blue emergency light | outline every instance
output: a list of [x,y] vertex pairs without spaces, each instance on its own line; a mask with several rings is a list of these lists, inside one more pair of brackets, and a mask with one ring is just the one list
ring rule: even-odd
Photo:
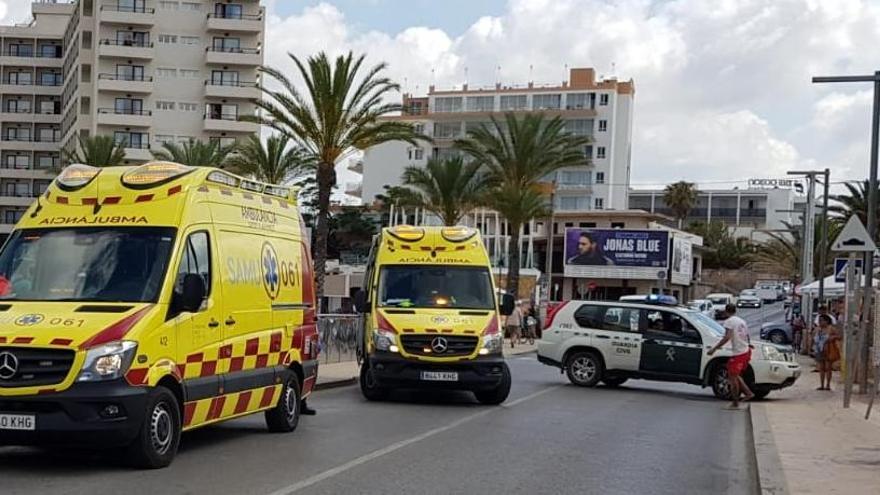
[[667,305],[674,306],[678,304],[677,300],[674,296],[666,295],[654,294],[650,294],[645,298],[645,303],[650,304]]

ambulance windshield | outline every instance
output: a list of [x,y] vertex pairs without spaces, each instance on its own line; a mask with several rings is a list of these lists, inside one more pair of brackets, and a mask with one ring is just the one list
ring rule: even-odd
[[154,302],[158,297],[174,242],[175,228],[120,227],[116,228],[83,228],[33,229],[16,231],[0,253],[0,300],[43,301],[127,302]]
[[470,267],[397,265],[383,267],[380,273],[379,288],[379,307],[419,308],[490,309],[495,308],[492,284],[488,269],[480,267]]

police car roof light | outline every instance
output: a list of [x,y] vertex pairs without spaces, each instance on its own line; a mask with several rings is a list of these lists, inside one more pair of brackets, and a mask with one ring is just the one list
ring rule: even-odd
[[677,300],[674,296],[654,294],[650,294],[645,299],[645,303],[649,304],[668,305],[674,306],[678,304]]

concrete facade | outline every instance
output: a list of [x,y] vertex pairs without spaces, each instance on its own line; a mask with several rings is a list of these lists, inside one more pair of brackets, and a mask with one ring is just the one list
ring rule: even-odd
[[397,142],[388,143],[368,149],[363,157],[363,183],[361,189],[351,188],[366,204],[372,203],[385,185],[399,185],[402,172],[409,165],[424,166],[429,158],[455,155],[457,151],[451,148],[455,139],[465,137],[469,129],[490,122],[490,118],[503,119],[504,113],[544,112],[548,117],[561,116],[570,132],[591,137],[592,143],[584,148],[584,164],[554,172],[547,180],[556,182],[554,210],[572,212],[608,209],[626,209],[630,177],[634,86],[633,81],[597,80],[593,68],[570,69],[570,79],[558,85],[548,86],[527,85],[507,87],[499,84],[489,88],[470,88],[466,84],[462,89],[445,91],[430,87],[427,97],[404,96],[405,114],[396,118],[414,123],[420,131],[434,138],[434,143],[418,146]]
[[199,0],[81,0],[75,3],[45,0],[33,4],[33,20],[26,25],[0,26],[0,105],[0,233],[8,233],[28,204],[45,189],[63,163],[61,150],[76,147],[78,136],[109,135],[126,144],[126,161],[136,163],[152,159],[151,151],[160,148],[164,142],[184,142],[190,139],[217,140],[225,144],[259,131],[258,124],[238,122],[239,117],[255,113],[254,101],[261,95],[255,86],[264,51],[265,13],[258,0],[213,1]]

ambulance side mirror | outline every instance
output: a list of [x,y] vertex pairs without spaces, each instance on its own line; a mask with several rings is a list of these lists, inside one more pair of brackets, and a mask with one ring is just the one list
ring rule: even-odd
[[183,312],[198,312],[203,302],[207,295],[207,290],[204,279],[201,275],[191,273],[184,276],[181,292],[175,294],[176,298],[175,305],[177,310]]
[[511,315],[513,311],[515,306],[515,298],[510,294],[502,294],[500,298],[500,304],[499,310],[502,316],[506,316]]
[[353,299],[353,303],[356,311],[361,314],[369,312],[369,302],[367,299],[367,295],[365,290],[361,289],[354,294]]

